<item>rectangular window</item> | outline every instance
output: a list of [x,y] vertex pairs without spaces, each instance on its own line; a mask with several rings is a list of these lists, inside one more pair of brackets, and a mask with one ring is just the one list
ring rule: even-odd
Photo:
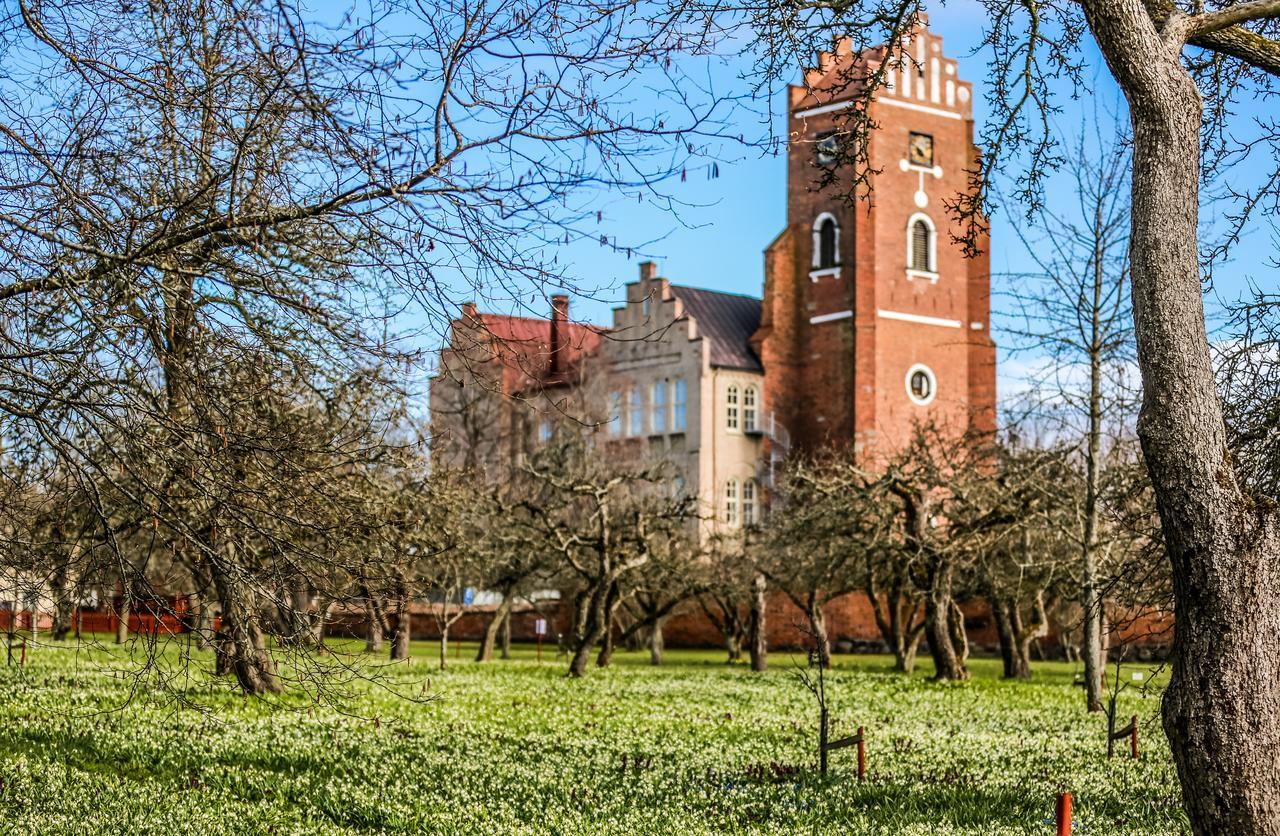
[[725,518],[727,523],[732,526],[738,525],[739,521],[738,490],[738,484],[737,480],[729,480],[726,486],[725,499]]
[[651,389],[651,397],[650,401],[651,407],[651,433],[665,433],[667,424],[667,393],[668,381],[660,380],[653,383]]
[[756,485],[754,480],[747,480],[743,485],[742,508],[742,513],[744,524],[751,525],[756,522]]
[[757,431],[757,391],[755,387],[751,386],[746,388],[743,394],[743,422],[744,430],[749,433]]
[[726,398],[726,428],[731,431],[737,431],[739,428],[739,389],[735,384],[728,387]]
[[608,412],[606,418],[606,423],[608,435],[612,437],[616,437],[622,435],[622,397],[620,392],[614,391],[609,393],[608,400]]
[[672,428],[673,432],[684,432],[686,428],[686,409],[687,399],[686,384],[684,378],[677,378],[673,384],[673,415]]
[[538,436],[539,442],[544,444],[550,441],[552,436],[552,420],[548,417],[544,417],[540,422],[538,428]]
[[630,389],[629,396],[629,410],[628,433],[631,435],[639,435],[644,432],[643,423],[643,406],[641,390],[639,386],[634,386]]

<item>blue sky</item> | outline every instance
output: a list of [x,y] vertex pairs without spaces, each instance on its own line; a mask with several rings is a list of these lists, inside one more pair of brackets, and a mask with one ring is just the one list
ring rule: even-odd
[[[676,282],[725,291],[760,295],[763,281],[763,250],[782,229],[785,221],[785,156],[739,148],[718,161],[719,177],[711,180],[703,170],[691,170],[687,181],[671,186],[676,195],[687,204],[677,215],[631,199],[599,197],[604,227],[621,240],[650,242],[631,256],[588,242],[566,245],[557,256],[582,286],[600,288],[596,298],[574,298],[573,319],[607,324],[625,283],[636,279],[640,260],[656,260],[659,274]],[[980,125],[989,112],[982,87],[988,60],[980,51],[985,12],[972,0],[954,0],[929,8],[931,30],[944,37],[946,53],[959,58],[961,75],[977,85],[975,113]],[[1212,312],[1220,300],[1237,298],[1249,281],[1274,289],[1276,271],[1264,265],[1278,257],[1275,232],[1255,225],[1235,253],[1235,261],[1217,268],[1208,304]],[[1055,119],[1060,135],[1068,140],[1077,134],[1080,124],[1100,113],[1124,114],[1124,104],[1091,43],[1085,56],[1093,82],[1091,90],[1056,89],[1062,111]],[[1014,275],[1032,269],[1029,258],[1015,237],[1008,214],[998,213],[992,217],[992,267],[996,294],[994,323],[998,326],[1003,312],[999,293]],[[1035,357],[1013,357],[1004,345],[1001,354],[1001,394],[1018,389],[1021,372],[1035,365]],[[719,87],[746,86],[737,77],[751,70],[749,55],[727,60],[711,77]],[[775,133],[784,137],[783,90],[772,91],[772,116]],[[742,133],[759,137],[765,130],[758,117],[743,113]],[[1213,218],[1215,206],[1203,206],[1202,215]],[[1247,120],[1251,115],[1246,107],[1236,118]],[[1052,180],[1048,200],[1056,200]]]

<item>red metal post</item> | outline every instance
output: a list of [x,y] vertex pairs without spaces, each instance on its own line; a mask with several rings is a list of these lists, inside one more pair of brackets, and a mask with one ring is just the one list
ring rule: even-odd
[[865,752],[865,732],[863,726],[859,726],[857,732],[858,743],[857,744],[857,760],[858,778],[860,782],[865,779],[865,763],[866,759]]
[[1131,755],[1134,760],[1139,759],[1138,730],[1138,715],[1133,715],[1131,722],[1131,733],[1130,737],[1131,749]]
[[20,666],[25,666],[27,655],[27,642],[25,637],[22,642],[21,651]]
[[1060,793],[1057,798],[1057,803],[1055,817],[1057,836],[1070,836],[1072,829],[1072,797],[1071,793]]

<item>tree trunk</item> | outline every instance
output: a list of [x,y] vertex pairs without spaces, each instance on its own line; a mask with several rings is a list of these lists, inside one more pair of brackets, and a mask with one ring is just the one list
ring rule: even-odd
[[597,657],[596,663],[597,667],[604,668],[611,664],[615,648],[615,619],[620,600],[618,585],[614,582],[610,584],[608,594],[606,598],[604,622],[605,628],[602,638],[601,649]]
[[654,666],[659,666],[662,664],[665,645],[664,646],[663,626],[665,619],[659,618],[652,626],[649,637],[650,663]]
[[894,670],[910,674],[913,670],[918,647],[924,624],[916,622],[916,614],[920,607],[918,601],[904,593],[905,578],[895,578],[890,584],[888,591],[882,595],[877,587],[874,570],[869,567],[864,591],[870,604],[882,639],[895,657]]
[[372,595],[365,597],[366,605],[367,621],[366,642],[365,653],[378,654],[382,649],[386,626],[381,608]]
[[[214,567],[214,580],[220,600],[222,615],[220,656],[225,670],[235,676],[243,692],[249,696],[284,692],[272,660],[267,650],[250,595],[242,589],[240,581],[233,576]],[[235,566],[233,558],[228,564]]]
[[580,621],[580,633],[574,637],[576,645],[569,669],[570,676],[577,678],[584,676],[591,652],[604,636],[609,624],[606,610],[607,584],[603,580],[596,583],[593,589],[585,591],[585,600],[579,609]]
[[398,597],[397,608],[397,621],[390,654],[390,660],[395,661],[403,661],[409,659],[412,630],[411,598],[403,589]]
[[511,613],[509,608],[502,621],[500,636],[500,658],[508,661],[511,657]]
[[67,590],[67,573],[65,565],[56,567],[50,582],[50,587],[54,601],[54,608],[53,621],[51,628],[51,638],[56,641],[65,641],[71,629],[71,621],[73,614],[74,604]]
[[1099,344],[1099,312],[1104,268],[1095,254],[1093,292],[1094,296],[1090,358],[1089,424],[1086,455],[1086,489],[1082,546],[1082,579],[1080,600],[1082,608],[1082,641],[1081,652],[1084,668],[1087,711],[1092,712],[1103,711],[1103,677],[1105,665],[1102,643],[1103,603],[1097,575],[1097,539],[1102,421],[1101,386],[1101,348]]
[[1183,801],[1196,834],[1280,834],[1280,568],[1280,514],[1273,499],[1246,495],[1234,471],[1212,367],[1204,317],[1197,234],[1202,108],[1200,93],[1181,62],[1182,45],[1155,28],[1141,0],[1090,0],[1085,5],[1088,22],[1128,102],[1133,129],[1132,294],[1143,401],[1138,428],[1172,568],[1176,615],[1171,678],[1163,699],[1163,719],[1181,781]]
[[810,600],[806,613],[816,647],[817,657],[819,665],[825,669],[831,669],[831,650],[825,622],[825,617],[822,611],[820,603],[815,598]]
[[953,597],[948,620],[948,628],[954,653],[964,674],[964,678],[968,678],[968,673],[965,667],[970,651],[970,646],[968,641],[964,615],[958,604]]
[[1009,607],[1011,614],[1011,635],[1013,640],[1010,650],[1010,664],[1006,669],[1006,678],[1017,679],[1029,679],[1031,675],[1029,652],[1030,644],[1035,638],[1034,632],[1025,630],[1019,606],[1017,600],[1009,600]]
[[448,634],[449,628],[447,624],[440,623],[439,650],[439,670],[446,670],[447,666],[448,640]]
[[486,626],[475,660],[477,662],[484,662],[492,660],[501,629],[507,622],[514,600],[509,590],[504,590],[502,599]]
[[1030,679],[1032,675],[1031,668],[1031,649],[1038,640],[1048,635],[1049,631],[1048,615],[1044,602],[1044,590],[1038,589],[1033,599],[1030,625],[1024,625],[1016,602],[1013,602],[1015,617],[1014,623],[1016,640],[1014,657],[1015,661],[1014,678],[1023,679]]
[[951,610],[954,605],[952,597],[952,584],[953,568],[950,562],[935,555],[932,559],[929,590],[925,598],[925,628],[929,649],[935,668],[935,679],[941,681],[952,681],[968,679],[968,674],[963,661],[957,654],[951,627]]
[[756,573],[752,583],[752,594],[750,612],[749,649],[752,670],[756,672],[764,672],[768,667],[767,650],[766,595],[766,579],[763,573]]
[[121,601],[116,610],[115,644],[122,644],[126,642],[128,637],[128,626],[129,616],[132,609],[132,599],[130,585],[122,582],[121,591]]
[[924,622],[920,621],[910,627],[905,648],[900,658],[895,653],[895,670],[909,675],[914,671],[920,642],[924,631]]
[[1003,665],[1003,678],[1008,679],[1015,678],[1015,647],[1016,643],[1012,621],[1006,600],[997,595],[993,594],[990,599],[990,604],[997,632],[1001,657]]
[[195,644],[198,650],[206,651],[213,648],[214,626],[214,615],[211,603],[204,594],[193,593],[191,597],[194,601]]

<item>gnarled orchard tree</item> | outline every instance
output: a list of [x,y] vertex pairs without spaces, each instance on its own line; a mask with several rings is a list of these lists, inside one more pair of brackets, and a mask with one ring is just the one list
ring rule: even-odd
[[[983,181],[995,166],[1017,159],[1026,161],[1011,190],[1015,197],[1036,204],[1059,158],[1051,121],[1056,80],[1078,89],[1088,83],[1080,48],[1091,34],[1128,103],[1133,137],[1131,229],[1132,301],[1138,361],[1144,389],[1139,431],[1173,573],[1177,620],[1171,683],[1164,696],[1165,729],[1172,744],[1192,825],[1197,833],[1280,833],[1280,511],[1274,499],[1252,492],[1233,461],[1210,357],[1201,292],[1199,184],[1213,166],[1240,159],[1255,167],[1266,148],[1253,145],[1247,133],[1233,134],[1230,119],[1239,99],[1273,102],[1280,73],[1280,0],[981,0],[988,14],[992,116],[983,134]],[[916,24],[922,4],[915,0],[833,1],[749,6],[766,57],[758,66],[789,76],[845,36],[854,55],[869,48],[873,63],[854,62],[850,88],[869,100],[888,66],[913,60],[899,49]],[[865,165],[866,108],[848,108],[848,164]],[[1239,200],[1240,220],[1274,200],[1279,179],[1273,171]],[[949,203],[978,232],[984,225],[984,191]],[[1276,131],[1263,120],[1263,140]]]
[[1280,43],[1243,27],[1252,21],[1280,21],[1280,2],[1238,2],[1193,14],[1156,0],[1094,0],[1083,4],[1088,23],[1128,101],[1133,131],[1132,281],[1135,328],[1145,395],[1138,430],[1155,491],[1174,580],[1176,616],[1172,679],[1164,697],[1164,721],[1182,780],[1184,801],[1197,833],[1280,833],[1280,511],[1274,499],[1248,492],[1232,460],[1208,345],[1201,292],[1197,226],[1204,99],[1187,46],[1213,53],[1226,71],[1244,80],[1248,66],[1280,77]]
[[[0,402],[8,450],[29,449],[81,474],[90,492],[110,493],[135,506],[118,517],[145,520],[191,571],[191,591],[221,600],[224,646],[243,689],[260,694],[279,687],[260,637],[267,614],[279,626],[303,622],[286,611],[316,599],[305,579],[281,577],[261,559],[291,539],[259,513],[268,483],[297,511],[286,527],[328,526],[323,479],[298,480],[277,454],[285,440],[313,474],[343,472],[354,449],[381,445],[385,423],[363,444],[334,449],[332,437],[300,438],[289,423],[289,399],[252,403],[295,368],[308,386],[346,378],[357,368],[412,369],[419,357],[399,340],[397,312],[415,307],[415,321],[443,327],[464,299],[480,297],[513,305],[574,285],[550,250],[569,237],[623,247],[588,207],[594,191],[665,201],[662,183],[721,129],[723,102],[665,58],[699,47],[701,26],[667,26],[663,43],[649,43],[650,28],[630,17],[628,4],[377,0],[350,12],[259,0],[185,0],[127,3],[105,0],[21,0],[0,13],[0,62],[7,107],[0,116]],[[641,86],[670,92],[671,108],[636,113],[630,91]],[[91,442],[109,435],[140,439],[137,450],[101,449]],[[217,388],[222,365],[234,365],[241,392]],[[127,590],[146,581],[122,578]]]

